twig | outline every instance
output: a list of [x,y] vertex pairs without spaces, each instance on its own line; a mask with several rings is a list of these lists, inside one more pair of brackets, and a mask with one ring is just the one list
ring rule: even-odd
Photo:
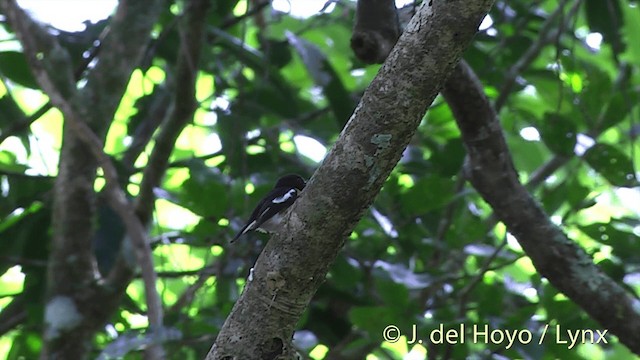
[[217,264],[207,266],[197,271],[198,279],[186,289],[178,299],[168,311],[170,313],[177,313],[182,309],[187,308],[195,296],[196,292],[205,285],[208,279],[212,276],[221,274],[220,263],[215,263]]
[[14,123],[0,134],[0,144],[4,142],[8,138],[15,135],[15,134],[28,128],[31,124],[37,120],[52,108],[51,104],[52,103],[48,102],[42,106],[35,112],[31,115],[27,117],[20,117],[17,122]]
[[[6,139],[14,134],[27,128],[45,114],[52,108],[52,103],[49,101],[43,105],[35,112],[30,116],[14,124],[0,134],[0,144],[6,140]],[[88,67],[91,62],[98,54],[100,50],[100,46],[99,44],[90,48],[89,55],[85,58],[84,56],[74,73],[76,81],[79,80],[83,73]],[[108,33],[109,26],[99,35],[99,43],[101,43],[104,38]]]
[[73,108],[67,104],[60,106],[65,114],[66,121],[76,134],[87,144],[103,170],[110,205],[116,211],[123,221],[136,251],[136,255],[141,267],[145,287],[150,325],[159,330],[162,326],[162,305],[155,286],[157,280],[150,249],[148,243],[145,229],[140,220],[136,215],[124,192],[119,186],[117,172],[109,157],[103,151],[102,141],[91,131],[88,126],[77,118]]
[[185,30],[183,36],[177,63],[175,93],[172,111],[155,140],[155,145],[143,174],[139,195],[135,204],[136,212],[141,219],[149,219],[151,216],[155,197],[152,190],[159,184],[167,168],[169,158],[174,148],[176,139],[192,118],[197,105],[195,98],[195,85],[197,73],[197,66],[200,56],[204,35],[207,14],[211,3],[207,0],[194,0],[188,3],[182,23]]
[[269,5],[270,5],[270,1],[265,1],[260,3],[255,4],[253,8],[248,10],[243,14],[239,16],[224,21],[220,27],[222,29],[226,29],[231,27],[235,25],[248,17],[250,17],[258,13],[263,9]]
[[[533,62],[545,46],[555,41],[564,28],[563,24],[554,30],[555,22],[563,13],[567,0],[561,0],[556,10],[550,15],[542,26],[539,32],[540,34],[537,39],[515,64],[509,69],[494,105],[496,112],[499,112],[506,102],[520,73]],[[579,7],[582,0],[575,0],[569,16],[567,16],[567,22],[571,19]]]
[[23,293],[15,296],[12,301],[3,307],[2,312],[0,312],[0,336],[12,330],[27,320],[27,315],[28,313],[26,303],[26,295]]
[[[453,212],[454,214],[454,209],[457,204],[456,198],[454,198],[452,202],[451,200],[444,211],[440,221],[439,221],[435,237],[436,242],[442,242],[452,222]],[[466,180],[463,169],[461,169],[458,173],[456,182],[454,186],[454,191],[457,195],[463,190]]]

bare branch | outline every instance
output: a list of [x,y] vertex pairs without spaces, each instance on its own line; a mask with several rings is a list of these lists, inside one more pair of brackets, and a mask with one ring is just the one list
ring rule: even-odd
[[19,294],[12,299],[11,302],[4,306],[4,307],[0,313],[0,336],[2,336],[16,327],[23,323],[27,320],[27,315],[26,296],[23,292],[23,294]]
[[569,14],[560,26],[555,26],[555,22],[563,13],[567,0],[561,0],[558,5],[557,9],[550,15],[542,26],[537,40],[507,72],[505,79],[499,92],[499,96],[495,101],[495,108],[497,112],[503,107],[509,97],[518,77],[537,57],[543,48],[557,39],[558,35],[562,33],[566,24],[571,20],[579,8],[583,0],[575,0]]
[[[109,308],[117,306],[120,293],[128,282],[129,276],[120,277],[123,283],[107,291],[94,286],[95,277],[91,243],[95,194],[93,188],[97,159],[107,179],[106,189],[112,206],[121,217],[133,242],[144,277],[150,325],[159,331],[162,326],[162,308],[155,286],[155,275],[150,251],[145,239],[146,232],[118,184],[115,168],[104,151],[101,138],[105,135],[133,68],[142,52],[140,44],[147,41],[152,26],[161,8],[153,1],[121,1],[107,37],[101,45],[104,54],[88,77],[82,92],[77,91],[74,74],[68,54],[55,39],[29,18],[14,0],[6,0],[2,6],[20,41],[31,68],[39,84],[49,97],[52,104],[61,110],[65,118],[65,131],[54,201],[54,238],[50,262],[48,289],[50,299],[62,302],[83,316],[75,328],[65,330],[65,334],[75,338],[73,342],[68,341],[57,331],[47,336],[43,353],[54,352],[48,356],[68,358],[82,358],[87,351],[91,337],[109,313]],[[97,309],[95,297],[109,295],[108,299],[103,298],[105,308]],[[163,353],[154,346],[148,354],[158,359]],[[95,133],[89,126],[95,127]]]
[[68,52],[49,34],[38,24],[31,19],[17,4],[15,0],[7,0],[2,3],[2,8],[22,45],[27,61],[34,72],[36,79],[46,93],[51,92],[55,94],[49,95],[53,103],[61,102],[75,94],[75,84],[71,61]]
[[156,288],[157,277],[154,268],[153,259],[147,238],[146,230],[127,199],[124,191],[120,188],[116,170],[110,159],[103,151],[103,146],[100,139],[95,135],[87,125],[79,120],[70,106],[63,109],[67,123],[89,147],[103,171],[106,182],[106,189],[110,205],[123,221],[134,248],[137,260],[142,273],[145,290],[149,323],[152,330],[161,331],[163,324],[163,316],[162,303]]
[[482,86],[469,67],[461,64],[456,69],[447,83],[443,92],[452,109],[461,132],[470,160],[467,170],[472,183],[519,242],[541,275],[547,278],[552,284],[584,309],[587,313],[615,335],[631,350],[640,355],[640,315],[637,310],[640,304],[615,282],[600,270],[582,248],[568,238],[548,217],[519,181],[495,111],[484,94]]
[[117,108],[128,83],[132,72],[139,64],[149,39],[151,30],[163,8],[161,0],[121,0],[108,26],[100,36],[99,53],[95,66],[88,71],[86,78],[87,83],[78,95],[80,103],[91,104],[88,116],[84,119],[101,139],[103,138]]
[[[155,329],[162,329],[162,304],[155,287],[156,279],[151,252],[146,237],[146,230],[136,215],[128,201],[124,192],[119,186],[116,169],[109,158],[103,151],[102,141],[98,137],[81,119],[77,112],[68,99],[72,93],[63,94],[58,88],[68,88],[69,84],[63,83],[57,86],[60,81],[53,78],[46,65],[42,66],[36,61],[33,67],[36,77],[52,100],[53,104],[61,110],[65,116],[66,123],[89,148],[103,170],[106,183],[106,188],[110,204],[121,218],[134,245],[135,252],[143,274],[150,326]],[[30,59],[37,60],[37,54],[38,44],[31,42],[32,38],[23,35],[26,28],[21,27],[16,31],[23,40],[24,51]],[[12,23],[29,24],[26,16],[19,20],[16,14],[20,11],[17,7],[12,7]],[[56,49],[56,43],[51,37],[48,41],[52,49]],[[72,78],[69,78],[74,87]]]
[[169,158],[174,148],[176,140],[184,128],[192,119],[197,106],[195,96],[195,84],[197,76],[198,66],[205,32],[206,18],[210,4],[210,0],[191,0],[187,5],[181,24],[181,46],[178,59],[176,73],[175,97],[173,103],[173,108],[169,117],[162,127],[160,132],[155,140],[155,146],[143,174],[143,178],[136,204],[136,211],[140,218],[145,220],[151,217],[155,197],[152,190],[158,186],[167,168]]

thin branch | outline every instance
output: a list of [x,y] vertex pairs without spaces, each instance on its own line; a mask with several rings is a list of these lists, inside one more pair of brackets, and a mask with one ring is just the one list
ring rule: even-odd
[[23,131],[30,127],[30,125],[36,121],[50,110],[52,107],[50,102],[48,102],[42,106],[31,115],[27,117],[26,116],[22,117],[22,116],[15,122],[10,125],[7,129],[3,129],[0,135],[0,145],[8,138],[17,134],[18,133]]
[[17,295],[6,305],[5,305],[0,313],[0,336],[2,336],[13,329],[26,321],[28,313],[26,303],[26,295],[23,293]]
[[[459,197],[455,197],[446,207],[443,212],[436,231],[435,239],[438,243],[444,241],[445,236],[448,230],[452,223],[452,219],[454,214],[454,210],[458,205]],[[463,168],[458,173],[455,185],[454,186],[454,194],[460,194],[464,190],[464,186],[467,179],[465,178]]]
[[[563,15],[564,8],[567,0],[563,0],[558,4],[558,8],[550,15],[542,26],[537,40],[508,71],[494,106],[498,112],[506,102],[520,73],[530,65],[537,57],[542,49],[547,45],[557,40],[564,28],[564,24],[569,22],[579,7],[582,0],[576,0],[566,21],[554,31],[552,30],[556,20]],[[559,168],[566,163],[567,159],[557,156],[548,163],[535,172],[527,186],[531,188],[535,187]],[[443,235],[449,227],[450,223],[449,219],[452,213],[455,203],[451,203],[447,207],[438,227],[438,232],[437,239],[442,239]],[[493,216],[489,218],[488,226],[492,228],[497,222]]]
[[[148,310],[149,323],[152,329],[162,329],[162,305],[156,287],[156,276],[150,249],[146,237],[146,230],[130,205],[123,190],[119,186],[117,172],[109,157],[104,153],[102,142],[98,137],[81,119],[73,105],[68,101],[65,95],[59,92],[54,80],[44,66],[34,66],[36,76],[56,107],[60,109],[65,116],[66,123],[89,148],[103,170],[109,202],[112,207],[123,221],[134,246],[135,252],[142,271]],[[30,57],[36,57],[37,49],[34,44],[30,44],[25,41],[24,50]]]
[[213,265],[207,266],[198,271],[198,279],[194,283],[187,287],[178,299],[168,311],[170,313],[177,313],[184,309],[188,308],[198,290],[204,286],[209,278],[215,275],[219,276],[222,272],[220,268],[221,267],[219,263]]
[[145,287],[145,291],[148,310],[149,323],[152,328],[159,331],[162,327],[162,304],[155,285],[157,280],[150,248],[147,241],[146,230],[127,199],[124,191],[120,188],[116,169],[108,156],[104,153],[102,142],[91,130],[86,124],[79,120],[72,107],[66,104],[60,107],[64,111],[67,123],[89,147],[91,151],[98,161],[99,165],[103,169],[107,193],[111,207],[116,211],[124,223],[128,234],[131,238],[142,273]]
[[[160,331],[162,327],[162,305],[155,286],[156,278],[150,249],[146,240],[146,230],[130,205],[123,190],[119,186],[116,170],[109,157],[104,153],[102,141],[83,120],[78,102],[74,76],[68,54],[55,39],[45,32],[18,7],[14,0],[9,0],[4,3],[3,9],[9,18],[21,42],[26,56],[37,80],[49,97],[52,104],[61,110],[65,117],[65,123],[88,148],[103,170],[106,181],[106,188],[110,204],[122,219],[133,244],[143,275],[147,302],[149,323],[152,329]],[[76,256],[82,256],[85,264],[90,264],[90,246],[76,251],[86,252]],[[161,348],[153,346],[149,354],[158,359],[162,357]],[[121,2],[118,13],[126,10],[127,2]],[[123,74],[111,75],[110,81],[117,77],[123,78]],[[88,269],[83,269],[84,273],[92,271],[91,265]]]
[[507,244],[506,234],[500,245],[496,247],[492,253],[487,257],[475,276],[469,280],[466,286],[460,291],[459,302],[459,308],[458,317],[464,318],[465,314],[466,304],[468,301],[469,296],[473,290],[482,280],[487,272],[490,270],[492,262],[496,259],[499,253],[504,249]]
[[128,174],[138,171],[134,167],[136,161],[147,145],[152,138],[157,129],[165,118],[169,110],[167,104],[170,100],[170,93],[164,88],[156,88],[153,92],[150,106],[147,110],[147,114],[133,134],[131,143],[122,158],[122,162],[125,168],[129,170]]
[[548,279],[550,283],[581,307],[593,318],[614,334],[633,352],[640,355],[640,315],[637,310],[639,304],[626,291],[597,267],[583,249],[565,235],[550,219],[519,181],[495,111],[489,102],[478,79],[469,67],[461,63],[446,83],[443,93],[451,107],[461,132],[469,157],[468,174],[474,186],[516,238],[540,274]]
[[211,2],[207,0],[193,0],[188,3],[181,25],[182,30],[181,43],[177,64],[176,74],[175,96],[171,113],[155,140],[155,146],[144,170],[139,195],[136,202],[136,213],[144,220],[151,217],[155,197],[152,190],[159,185],[168,165],[169,158],[174,148],[176,140],[184,128],[192,119],[197,106],[195,96],[195,86],[200,55],[204,38],[206,18]]
[[255,6],[244,13],[244,14],[224,21],[220,27],[222,29],[226,29],[231,27],[237,24],[247,18],[255,15],[272,3],[269,1],[264,1],[253,5]]
[[[15,135],[16,133],[24,130],[31,126],[31,125],[50,110],[52,107],[51,101],[48,101],[43,105],[30,116],[15,123],[0,134],[0,144],[5,141],[9,137]],[[80,79],[82,75],[87,69],[89,65],[95,58],[98,54],[100,50],[100,44],[108,32],[109,27],[106,27],[99,37],[99,43],[91,48],[87,57],[83,57],[80,63],[75,70],[74,75],[76,81]]]
[[85,120],[101,139],[111,122],[128,83],[132,72],[140,63],[146,45],[150,40],[150,33],[163,8],[161,0],[121,0],[110,22],[101,35],[99,47],[95,50],[99,52],[98,60],[92,68],[86,72],[86,84],[78,96],[81,103],[91,103],[90,114]]
[[498,113],[505,104],[512,91],[518,77],[538,56],[543,48],[547,45],[553,43],[564,30],[565,26],[573,17],[579,8],[582,0],[575,0],[569,14],[564,22],[557,27],[555,21],[563,14],[565,6],[568,0],[561,0],[558,5],[557,9],[546,19],[539,32],[540,34],[537,39],[514,65],[508,70],[501,88],[499,91],[499,95],[495,102],[494,108]]

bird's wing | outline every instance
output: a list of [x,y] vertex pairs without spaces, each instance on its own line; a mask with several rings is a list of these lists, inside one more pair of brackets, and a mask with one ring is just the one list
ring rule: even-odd
[[291,189],[284,194],[280,196],[275,197],[270,201],[274,204],[289,204],[286,207],[290,206],[295,200],[297,196],[297,190],[295,189]]
[[255,224],[252,229],[256,229],[265,222],[281,211],[291,206],[297,197],[297,189],[290,189],[283,194],[282,191],[287,189],[276,189],[280,191],[275,191],[271,194],[267,198],[260,208],[259,213],[256,219]]
[[231,241],[232,242],[236,241],[239,237],[248,232],[256,229],[279,212],[291,206],[297,197],[297,189],[279,188],[275,188],[260,202],[253,211],[249,219],[245,225]]

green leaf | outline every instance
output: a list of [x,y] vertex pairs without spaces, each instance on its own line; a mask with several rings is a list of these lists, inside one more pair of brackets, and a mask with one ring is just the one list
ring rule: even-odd
[[361,271],[356,267],[349,263],[345,257],[346,256],[339,255],[331,268],[330,272],[332,279],[334,279],[336,286],[340,288],[341,290],[350,291],[358,286],[359,282],[361,282],[363,277]]
[[[623,59],[628,62],[637,64],[640,63],[640,13],[636,1],[636,6],[623,6],[624,20],[623,34],[627,41],[628,49],[623,55]],[[625,56],[629,56],[627,61]]]
[[434,170],[444,177],[450,177],[456,175],[460,170],[466,154],[461,138],[454,138],[446,142],[444,146],[434,149],[429,161],[432,165]]
[[584,158],[589,165],[601,175],[609,181],[613,186],[628,187],[637,186],[638,182],[635,178],[633,164],[630,158],[625,154],[613,146],[606,144],[597,144],[592,147],[584,154]]
[[569,177],[564,181],[556,186],[549,189],[545,189],[542,195],[542,200],[545,210],[548,214],[555,214],[558,209],[560,209],[563,204],[568,203],[573,210],[582,209],[593,204],[585,200],[592,190],[582,185],[573,177]]
[[614,93],[609,103],[603,116],[603,120],[599,130],[603,131],[617,125],[625,119],[633,108],[637,106],[638,102],[638,94],[634,91],[623,91],[625,90]]
[[338,123],[344,126],[349,119],[355,107],[355,104],[326,55],[316,46],[310,42],[287,31],[287,37],[290,43],[298,53],[310,74],[314,80],[315,84],[323,88],[324,94],[329,102],[331,108],[337,119]]
[[37,89],[38,85],[30,69],[23,53],[15,51],[5,51],[0,53],[0,72],[10,80],[16,83],[29,88]]
[[574,122],[570,119],[559,114],[546,113],[543,121],[540,127],[542,138],[545,143],[550,150],[559,155],[568,156],[572,155],[576,144],[577,128]]
[[398,324],[399,321],[403,320],[401,314],[399,314],[396,307],[384,306],[361,306],[361,307],[353,307],[349,313],[349,318],[353,323],[357,327],[368,332],[373,335],[376,334],[379,336],[385,328],[391,324]]
[[5,150],[1,150],[0,153],[0,171],[3,171],[15,173],[23,173],[28,167],[22,164],[18,164],[15,154]]
[[398,307],[403,308],[409,305],[409,291],[407,287],[403,284],[398,283],[386,280],[377,279],[376,283],[376,287],[380,296],[386,305],[393,307]]
[[268,59],[268,63],[272,64],[275,68],[282,68],[291,62],[292,56],[291,49],[287,41],[272,39],[265,39],[261,41],[261,43],[263,52],[265,53]]
[[545,69],[543,70],[536,69],[525,72],[525,75],[536,89],[538,97],[542,99],[544,104],[550,109],[553,109],[558,112],[568,112],[572,110],[574,106],[570,100],[572,97],[570,90],[564,86],[557,73],[551,70]]
[[[579,64],[581,66],[575,70],[581,72],[584,85],[583,90],[579,96],[580,105],[583,110],[589,116],[585,116],[585,121],[590,122],[596,119],[602,110],[603,103],[609,98],[608,96],[603,98],[603,94],[613,94],[612,90],[613,86],[612,81],[608,73],[595,64],[584,61]],[[591,128],[596,124],[588,123],[587,126]],[[566,62],[570,63],[569,58]]]
[[592,31],[601,33],[606,42],[610,42],[615,53],[619,53],[624,51],[625,45],[620,34],[620,29],[624,22],[620,6],[619,0],[586,0],[585,6],[588,23]]
[[594,223],[589,225],[581,226],[580,230],[596,241],[612,247],[615,255],[623,261],[627,263],[640,263],[640,254],[638,251],[638,238],[633,232],[623,230],[626,226],[617,221],[613,221],[610,223]]
[[422,214],[428,211],[440,208],[449,202],[453,196],[454,182],[450,179],[439,177],[434,175],[425,177],[417,181],[413,187],[409,189],[402,197],[402,204],[404,209],[414,214]]
[[228,206],[229,199],[228,188],[221,180],[216,171],[201,164],[201,165],[189,167],[190,177],[182,183],[179,195],[179,200],[180,204],[197,214],[204,217],[213,217],[214,219],[223,217]]

